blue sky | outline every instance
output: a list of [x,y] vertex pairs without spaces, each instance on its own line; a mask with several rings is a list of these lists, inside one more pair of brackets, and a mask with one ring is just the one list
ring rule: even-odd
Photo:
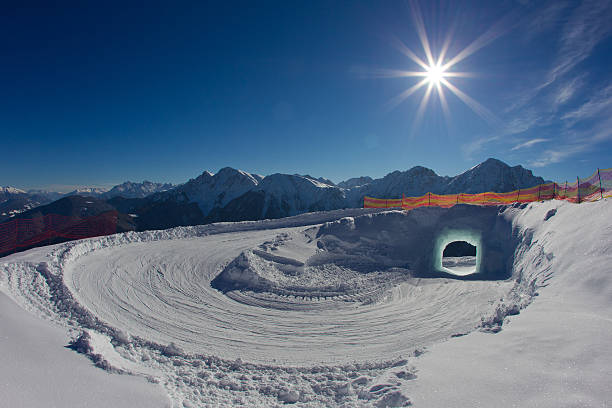
[[[110,186],[130,179],[181,183],[202,173],[229,166],[264,175],[280,172],[324,176],[336,182],[361,175],[376,177],[422,164],[442,175],[455,175],[492,156],[513,165],[521,164],[547,179],[562,181],[590,175],[597,167],[612,167],[612,5],[606,1],[501,1],[375,2],[371,1],[247,2],[63,2],[54,6],[50,2],[4,5],[0,21],[0,131],[0,184],[26,188],[67,189],[74,186]],[[418,29],[422,26],[436,60],[448,38],[445,63],[457,55],[465,56],[447,71],[470,73],[469,77],[445,78],[476,103],[466,103],[443,85],[448,115],[435,88],[419,114],[427,85],[395,105],[396,97],[423,78],[389,75],[398,71],[423,71],[406,53],[406,48],[427,62]]]

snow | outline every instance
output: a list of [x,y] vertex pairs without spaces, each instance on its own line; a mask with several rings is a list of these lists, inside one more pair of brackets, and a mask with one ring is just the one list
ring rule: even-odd
[[156,183],[145,180],[141,183],[137,183],[128,181],[114,187],[107,192],[103,194],[103,198],[111,198],[116,196],[120,196],[126,198],[142,198],[152,194],[169,190],[174,187],[171,183]]
[[371,177],[367,176],[360,176],[362,177],[351,178],[345,181],[340,182],[337,186],[341,188],[348,189],[354,188],[355,187],[359,187],[363,186],[372,182],[373,180]]
[[353,186],[346,191],[349,202],[353,205],[361,205],[364,195],[380,198],[401,198],[402,194],[409,196],[420,196],[429,192],[440,194],[471,193],[479,193],[491,191],[500,192],[512,191],[521,188],[536,186],[545,182],[542,178],[533,176],[532,172],[520,166],[511,167],[496,159],[489,159],[458,175],[451,177],[438,175],[432,170],[418,165],[406,171],[395,171],[380,179],[372,180],[366,184],[359,186]]
[[442,258],[442,266],[450,271],[448,272],[455,274],[459,276],[465,276],[476,272],[477,260],[477,256],[465,256],[461,257],[446,257]]
[[164,193],[158,194],[159,199],[166,199],[169,197],[177,197],[181,199],[187,198],[189,202],[196,202],[205,216],[215,207],[222,207],[228,204],[232,200],[251,190],[258,185],[261,180],[260,176],[251,174],[234,168],[226,167],[219,170],[216,174],[206,171],[195,179],[190,180],[186,183]]
[[[612,352],[611,265],[612,203],[608,200],[578,205],[554,201],[504,207],[421,208],[410,212],[355,209],[313,213],[282,219],[176,228],[163,231],[131,232],[39,248],[0,259],[1,346],[0,356],[13,362],[0,365],[1,378],[12,378],[3,392],[14,407],[24,394],[24,383],[46,384],[43,369],[31,381],[28,376],[49,356],[70,370],[56,369],[53,386],[26,390],[34,407],[52,390],[63,390],[64,406],[87,405],[86,398],[106,393],[115,398],[127,389],[135,390],[128,401],[113,403],[103,396],[96,399],[112,406],[165,406],[169,397],[174,406],[362,406],[366,407],[513,406],[609,406],[612,402]],[[441,252],[448,240],[478,240],[478,259],[442,260]],[[461,265],[477,263],[476,274],[455,277],[444,269],[450,262]],[[111,380],[100,390],[101,380],[71,375],[82,368]],[[84,356],[63,348],[72,341]],[[4,341],[6,333],[20,332],[16,340]],[[35,325],[37,332],[22,331],[28,324]]]
[[[266,201],[262,210],[262,216],[268,213],[286,215],[294,215],[306,212],[310,210],[314,207],[324,210],[330,210],[340,208],[347,207],[346,198],[343,192],[338,188],[321,182],[308,177],[297,175],[273,174],[264,178],[253,191],[261,192],[265,193]],[[276,212],[270,208],[276,208]]]
[[[531,205],[528,209],[517,216],[517,226],[531,229],[533,246],[520,262],[526,267],[536,259],[532,257],[541,251],[551,258],[550,270],[552,274],[534,302],[493,337],[476,332],[455,340],[435,345],[419,361],[419,380],[410,384],[406,391],[413,399],[415,406],[517,406],[558,407],[562,406],[605,407],[612,405],[612,392],[608,381],[612,378],[612,310],[611,306],[612,280],[610,276],[612,232],[610,220],[612,210],[609,200],[577,206],[552,202]],[[557,208],[556,214],[544,222],[548,211]]]
[[519,166],[511,167],[498,160],[490,159],[455,177],[439,176],[432,170],[418,165],[406,171],[394,171],[383,178],[374,180],[365,176],[348,180],[336,186],[331,181],[306,175],[273,174],[264,177],[228,167],[221,169],[215,174],[205,171],[200,176],[170,190],[152,195],[152,200],[196,203],[204,216],[211,220],[224,219],[257,219],[286,217],[314,210],[328,210],[363,206],[363,196],[383,198],[399,198],[404,194],[408,196],[420,196],[429,192],[440,194],[459,193],[478,193],[490,191],[505,192],[527,187],[532,187],[544,182],[543,178],[533,176],[532,172]]
[[0,186],[0,193],[11,194],[15,195],[18,194],[25,194],[27,193],[23,190],[15,188],[10,186],[6,186],[4,187]]
[[83,195],[98,196],[102,195],[108,191],[108,189],[99,187],[80,187],[66,194],[66,196],[73,195]]
[[161,386],[149,383],[142,378],[131,376],[112,375],[95,367],[83,357],[65,348],[68,339],[65,331],[31,315],[20,308],[4,294],[0,292],[0,320],[1,324],[0,337],[0,407],[70,407],[85,406],[93,408],[122,407],[171,407],[171,402]]

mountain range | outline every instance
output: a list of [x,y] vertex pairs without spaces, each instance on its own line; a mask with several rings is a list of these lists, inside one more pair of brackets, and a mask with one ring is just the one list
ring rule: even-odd
[[86,187],[78,188],[67,193],[63,193],[44,190],[29,190],[27,191],[8,186],[6,187],[0,187],[0,222],[13,217],[18,214],[40,206],[51,203],[64,197],[75,196],[85,196],[103,199],[110,199],[117,196],[121,196],[127,198],[143,198],[154,193],[171,189],[176,186],[168,183],[154,183],[146,180],[141,183],[127,182],[115,186],[110,190],[102,188],[92,187]]
[[[378,180],[365,177],[354,178],[335,185],[307,176],[276,174],[264,178],[247,192],[240,195],[223,205],[214,205],[200,206],[207,222],[220,221],[234,221],[284,217],[311,211],[320,211],[363,206],[363,197],[368,196],[383,198],[401,198],[403,193],[407,196],[419,196],[430,192],[439,194],[466,193],[474,193],[490,191],[503,192],[529,187],[544,183],[544,179],[534,176],[532,172],[520,166],[511,167],[497,159],[490,159],[455,177],[437,175],[433,170],[418,166],[405,171],[395,171]],[[194,197],[189,197],[189,201],[196,201]]]
[[[139,230],[167,228],[182,225],[191,225],[222,221],[236,221],[286,217],[306,212],[330,210],[362,206],[364,196],[384,198],[401,198],[403,193],[407,196],[419,196],[429,192],[440,194],[483,192],[487,191],[504,192],[541,184],[544,180],[521,166],[511,167],[497,159],[490,159],[456,176],[440,176],[430,169],[418,165],[406,171],[395,171],[377,180],[366,176],[348,179],[336,185],[329,180],[305,175],[273,174],[266,177],[227,167],[214,174],[206,170],[197,177],[177,186],[146,181],[139,183],[126,182],[107,191],[92,189],[76,190],[59,198],[65,200],[74,195],[87,196],[103,202],[123,214],[130,214],[134,222],[134,228]],[[21,217],[34,217],[41,212],[40,205],[49,203],[53,197],[40,192],[27,192],[9,187],[0,190],[0,214],[4,212],[4,220],[19,213]],[[10,215],[1,209],[12,203],[25,205]]]

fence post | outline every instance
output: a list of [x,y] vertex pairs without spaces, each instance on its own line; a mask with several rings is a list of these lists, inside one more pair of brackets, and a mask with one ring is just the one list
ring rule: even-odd
[[516,201],[519,202],[520,200],[520,189],[521,191],[520,187],[519,187],[517,195],[517,197]]
[[556,187],[557,183],[555,182],[553,182],[553,194],[552,198],[553,200],[555,199]]
[[429,192],[428,195],[428,206],[431,206],[431,192]]
[[18,219],[15,219],[14,221],[15,225],[14,234],[15,234],[14,245],[13,250],[15,250],[17,246],[18,238]]
[[564,194],[564,198],[567,199],[567,183],[568,183],[566,179]]
[[601,179],[600,174],[600,170],[598,167],[598,176],[599,180],[600,188],[601,199],[603,199],[603,192]]
[[456,204],[458,204],[459,199],[459,195],[461,194],[457,194],[456,197]]
[[579,178],[577,175],[577,202],[580,203],[580,194],[579,187],[580,189],[579,184]]
[[540,201],[540,195],[541,185],[538,185],[538,201]]

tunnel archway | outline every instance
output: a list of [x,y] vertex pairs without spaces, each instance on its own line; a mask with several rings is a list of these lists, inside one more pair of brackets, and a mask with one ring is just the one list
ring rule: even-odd
[[464,276],[472,274],[476,272],[477,256],[477,247],[465,241],[454,241],[447,244],[443,250],[442,259],[442,266],[456,275],[460,276]]
[[434,247],[434,268],[439,271],[451,275],[460,277],[478,274],[481,272],[481,262],[483,258],[483,252],[481,232],[471,229],[447,229],[440,234]]

